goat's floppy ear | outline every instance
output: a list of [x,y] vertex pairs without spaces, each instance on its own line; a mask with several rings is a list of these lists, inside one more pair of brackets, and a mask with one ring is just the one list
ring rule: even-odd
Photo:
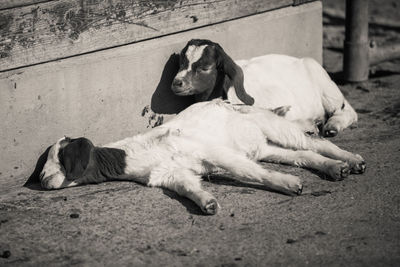
[[254,98],[247,94],[244,88],[244,77],[242,69],[228,56],[219,44],[215,44],[215,47],[217,55],[217,68],[225,73],[229,78],[231,82],[235,89],[236,94],[241,101],[245,104],[250,105],[254,105]]
[[47,161],[48,156],[50,149],[53,146],[49,146],[45,151],[39,158],[36,164],[35,168],[33,172],[23,186],[25,187],[29,187],[31,185],[36,183],[40,183],[40,174],[42,171],[44,166]]
[[76,139],[72,139],[71,142],[64,147],[60,149],[59,154],[59,158],[60,162],[64,167],[66,172],[66,176],[67,180],[75,180],[83,176],[84,173],[88,166],[90,159],[92,150],[94,147],[92,143],[88,139],[84,138],[80,138]]

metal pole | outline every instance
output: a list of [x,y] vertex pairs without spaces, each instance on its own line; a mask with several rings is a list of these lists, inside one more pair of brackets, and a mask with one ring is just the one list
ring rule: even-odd
[[358,82],[368,80],[369,64],[369,60],[368,53],[369,55],[368,32],[368,0],[346,0],[346,16],[344,50],[343,71],[345,80],[353,82]]

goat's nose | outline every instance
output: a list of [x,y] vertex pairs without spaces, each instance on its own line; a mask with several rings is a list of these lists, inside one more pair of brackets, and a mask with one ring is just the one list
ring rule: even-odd
[[174,79],[172,85],[175,87],[181,87],[183,85],[183,81],[180,79]]

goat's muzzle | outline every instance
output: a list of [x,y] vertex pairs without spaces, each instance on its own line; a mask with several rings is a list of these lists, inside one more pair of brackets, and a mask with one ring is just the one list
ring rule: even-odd
[[172,83],[172,84],[171,88],[174,93],[174,94],[184,96],[182,95],[187,95],[191,93],[190,87],[188,86],[187,82],[183,81],[185,80],[181,78],[175,78]]

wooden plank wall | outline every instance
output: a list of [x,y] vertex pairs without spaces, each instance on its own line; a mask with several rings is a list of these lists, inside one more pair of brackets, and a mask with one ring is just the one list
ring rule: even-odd
[[316,1],[314,0],[293,0],[293,5],[295,6],[303,4],[310,2]]
[[0,3],[0,9],[14,8],[17,7],[25,6],[39,3],[44,2],[55,1],[53,0],[1,0]]
[[51,1],[35,0],[2,0],[0,6],[0,47],[0,71],[4,71],[81,54],[136,42],[229,20],[254,14],[294,4],[293,0],[153,0],[55,0]]

